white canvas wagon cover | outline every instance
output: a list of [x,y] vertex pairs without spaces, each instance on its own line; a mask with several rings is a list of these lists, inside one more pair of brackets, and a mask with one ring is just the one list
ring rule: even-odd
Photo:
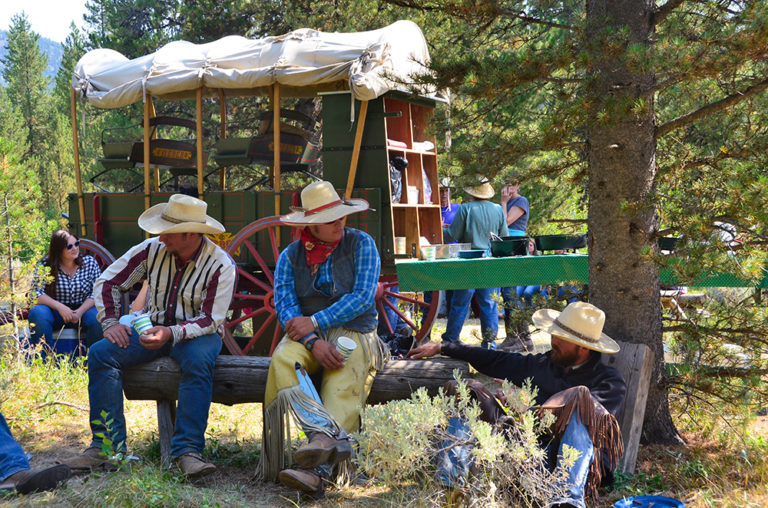
[[228,36],[210,43],[198,44],[182,41],[171,42],[154,53],[131,60],[112,49],[96,49],[85,54],[78,62],[73,73],[72,86],[76,93],[97,107],[116,108],[143,100],[145,93],[164,99],[194,98],[196,89],[203,87],[204,96],[218,95],[218,89],[224,89],[227,95],[247,95],[266,94],[271,84],[280,83],[282,96],[312,96],[321,91],[348,90],[359,100],[371,100],[394,88],[403,88],[402,82],[410,82],[414,73],[424,73],[429,62],[426,41],[418,26],[411,21],[402,20],[374,31],[351,33],[326,33],[311,29],[300,29],[281,36],[253,39],[236,36]]

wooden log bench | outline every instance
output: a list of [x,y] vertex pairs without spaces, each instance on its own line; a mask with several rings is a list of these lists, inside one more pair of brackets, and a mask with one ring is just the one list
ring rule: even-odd
[[[628,387],[625,403],[619,417],[625,448],[625,455],[619,467],[620,471],[630,473],[634,471],[653,361],[653,353],[646,345],[620,343],[621,351],[618,355],[603,355],[603,361],[617,368],[623,375]],[[125,370],[123,378],[123,388],[127,400],[157,400],[157,410],[160,446],[163,463],[168,464],[170,457],[170,445],[175,417],[175,405],[180,377],[180,368],[169,356]],[[469,377],[469,367],[466,362],[440,357],[419,361],[403,360],[391,360],[376,377],[367,402],[373,404],[408,398],[418,387],[424,387],[433,396],[445,382],[453,379],[453,370],[458,370],[464,378]],[[243,403],[263,403],[270,357],[220,356],[215,364],[212,401],[228,405]]]
[[[126,369],[123,378],[123,389],[127,400],[157,400],[158,433],[163,464],[168,464],[170,457],[170,445],[175,417],[175,405],[180,377],[180,370],[177,363],[168,357]],[[469,374],[469,368],[466,362],[444,358],[435,358],[421,361],[401,360],[390,360],[382,371],[377,374],[367,403],[379,403],[407,398],[420,387],[425,387],[430,395],[436,395],[439,388],[446,382],[453,379],[453,371],[457,369],[465,379]],[[230,405],[241,403],[263,403],[270,358],[266,357],[232,356],[221,355],[217,358],[214,372],[212,402]]]

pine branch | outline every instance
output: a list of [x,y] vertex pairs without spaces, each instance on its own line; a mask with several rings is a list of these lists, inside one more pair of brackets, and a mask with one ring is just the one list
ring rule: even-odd
[[656,130],[656,138],[657,140],[672,131],[685,126],[709,115],[726,109],[748,98],[756,95],[768,88],[768,77],[748,87],[744,90],[730,95],[718,101],[706,105],[692,112],[672,120],[660,126]]
[[665,20],[673,11],[687,0],[668,0],[665,4],[656,9],[653,15],[652,25],[656,26]]

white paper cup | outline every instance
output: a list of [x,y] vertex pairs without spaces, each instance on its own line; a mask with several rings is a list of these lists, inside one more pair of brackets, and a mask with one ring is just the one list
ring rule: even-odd
[[153,327],[153,325],[148,314],[144,314],[135,317],[131,322],[133,327],[139,335],[144,335],[146,331]]
[[430,261],[434,261],[436,257],[436,246],[429,245],[427,246],[421,246],[421,250],[422,254],[424,260]]
[[356,348],[357,344],[352,339],[344,336],[342,336],[337,339],[336,347],[346,361],[348,359]]
[[397,237],[396,235],[395,240],[395,254],[405,254],[406,252],[406,237]]

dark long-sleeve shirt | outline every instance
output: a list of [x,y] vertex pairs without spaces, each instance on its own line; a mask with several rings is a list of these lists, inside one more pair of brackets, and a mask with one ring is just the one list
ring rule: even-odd
[[618,370],[601,362],[601,352],[592,352],[587,362],[575,370],[565,369],[551,362],[551,352],[532,355],[495,351],[453,343],[443,342],[441,354],[469,362],[478,371],[489,376],[506,379],[519,386],[527,378],[532,378],[532,384],[538,387],[537,403],[541,404],[555,394],[571,387],[583,385],[587,387],[592,395],[615,417],[622,406],[626,391],[626,385]]

